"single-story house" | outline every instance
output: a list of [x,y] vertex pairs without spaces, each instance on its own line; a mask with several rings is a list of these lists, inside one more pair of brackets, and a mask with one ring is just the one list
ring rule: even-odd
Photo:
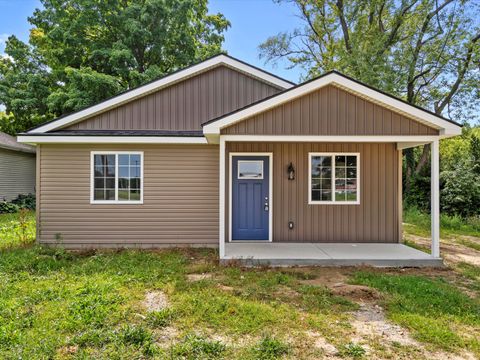
[[0,201],[10,201],[16,198],[21,194],[31,194],[35,193],[36,175],[36,151],[34,146],[29,145],[17,142],[16,138],[0,131]]
[[[459,124],[382,92],[335,71],[297,85],[229,56],[221,54],[82,110],[41,125],[19,136],[20,142],[37,144],[37,167],[38,241],[43,244],[61,243],[67,248],[199,246],[218,247],[220,260],[240,259],[244,261],[275,264],[328,264],[419,265],[440,263],[439,244],[439,140],[461,134]],[[402,149],[431,143],[432,255],[402,245]]]

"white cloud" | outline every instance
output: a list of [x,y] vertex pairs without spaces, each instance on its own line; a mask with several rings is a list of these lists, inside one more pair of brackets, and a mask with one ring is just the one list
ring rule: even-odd
[[8,59],[13,62],[14,61],[13,57],[10,57],[12,56],[6,54],[0,53],[0,59]]
[[5,48],[5,45],[7,40],[10,35],[8,34],[2,33],[4,34],[0,34],[0,54],[2,54]]

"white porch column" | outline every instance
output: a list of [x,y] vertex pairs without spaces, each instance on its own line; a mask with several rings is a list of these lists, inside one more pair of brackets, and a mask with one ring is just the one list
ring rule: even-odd
[[222,260],[225,256],[225,146],[225,140],[221,136],[219,145],[220,151],[219,162],[220,160],[219,169],[219,256]]
[[440,216],[439,203],[440,197],[439,190],[439,140],[434,140],[431,144],[431,255],[436,258],[440,257]]

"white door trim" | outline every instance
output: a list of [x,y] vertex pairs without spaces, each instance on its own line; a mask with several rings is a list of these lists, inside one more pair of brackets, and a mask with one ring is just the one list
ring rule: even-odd
[[242,242],[242,240],[232,240],[232,185],[233,181],[232,170],[232,160],[234,156],[265,156],[269,157],[269,236],[268,240],[245,240],[245,242],[272,242],[273,238],[273,152],[230,152],[229,155],[228,173],[229,175],[229,201],[228,232],[229,230],[228,238],[228,242]]

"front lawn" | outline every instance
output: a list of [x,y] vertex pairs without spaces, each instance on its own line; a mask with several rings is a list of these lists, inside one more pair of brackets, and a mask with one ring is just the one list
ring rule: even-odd
[[[15,234],[9,234],[8,244],[0,246],[0,358],[52,359],[136,359],[140,358],[179,359],[316,359],[328,356],[347,358],[444,358],[451,353],[480,356],[480,346],[476,336],[480,331],[479,269],[472,265],[463,265],[456,270],[392,270],[364,268],[327,268],[241,269],[235,266],[221,267],[217,265],[215,250],[195,249],[190,250],[74,252],[15,243]],[[13,215],[1,224],[17,221]]]

